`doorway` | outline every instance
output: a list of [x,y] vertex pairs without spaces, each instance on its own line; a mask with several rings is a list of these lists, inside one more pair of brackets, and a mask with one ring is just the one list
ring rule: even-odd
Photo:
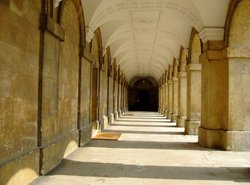
[[134,83],[130,83],[129,92],[129,110],[132,111],[157,111],[158,107],[158,88],[157,84],[155,84],[150,80],[146,78],[139,78],[141,79],[137,79]]

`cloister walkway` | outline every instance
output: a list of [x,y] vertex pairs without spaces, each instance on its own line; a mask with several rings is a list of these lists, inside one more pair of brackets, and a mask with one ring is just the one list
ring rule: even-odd
[[184,136],[184,128],[178,128],[172,123],[158,113],[148,112],[128,112],[104,131],[121,132],[122,134],[118,141],[92,140],[87,146],[80,148],[69,156],[54,170],[46,176],[41,177],[30,184],[35,185],[97,185],[101,184],[116,185],[170,185],[174,184],[179,185],[214,185],[223,185],[250,184],[250,152],[229,152],[209,149],[201,147],[197,144],[198,140],[197,136]]

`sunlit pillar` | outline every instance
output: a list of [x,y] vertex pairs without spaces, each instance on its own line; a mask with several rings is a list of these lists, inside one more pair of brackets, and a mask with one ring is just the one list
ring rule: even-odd
[[172,110],[173,112],[172,107],[173,107],[172,104],[172,92],[173,94],[172,87],[172,82],[173,84],[172,78],[173,70],[173,66],[169,65],[168,81],[168,114],[167,118],[170,119],[172,118],[172,112],[173,114]]
[[178,109],[177,126],[180,127],[184,127],[186,118],[187,118],[187,79],[186,66],[186,62],[187,54],[186,49],[182,48],[181,50],[180,57],[180,63],[178,75],[179,82],[178,91]]
[[179,81],[178,76],[178,62],[175,58],[174,60],[173,66],[173,70],[172,87],[172,111],[173,111],[171,119],[172,122],[176,122],[177,121],[178,111],[178,85]]

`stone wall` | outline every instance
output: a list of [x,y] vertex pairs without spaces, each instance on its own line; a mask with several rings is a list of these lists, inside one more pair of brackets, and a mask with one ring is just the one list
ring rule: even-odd
[[54,9],[53,15],[48,14],[51,3],[46,4],[45,1],[22,1],[10,0],[0,2],[0,22],[2,26],[0,30],[0,104],[0,148],[1,152],[0,157],[0,180],[1,184],[26,184],[41,174],[45,174],[58,165],[62,159],[76,149],[80,145],[82,146],[90,140],[91,134],[90,114],[91,108],[91,72],[92,66],[90,54],[86,54],[88,57],[83,58],[83,42],[80,30],[84,29],[81,13],[83,13],[78,1],[69,0],[60,4],[61,8]]
[[37,114],[38,110],[38,87],[39,63],[40,41],[39,21],[40,17],[41,6],[39,1],[34,1],[30,0],[24,1],[11,0],[0,2],[0,22],[1,26],[0,33],[0,115],[0,180],[1,184],[16,184],[22,176],[22,182],[27,183],[30,179],[34,179],[39,173],[39,151],[37,147],[37,143],[38,135],[37,131],[38,127],[38,118]]

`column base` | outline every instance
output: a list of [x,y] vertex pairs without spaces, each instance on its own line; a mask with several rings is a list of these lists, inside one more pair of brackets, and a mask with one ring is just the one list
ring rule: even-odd
[[185,123],[185,134],[188,135],[197,135],[198,133],[198,128],[200,125],[200,121],[198,120],[186,120]]
[[171,120],[172,120],[172,112],[168,112],[167,114],[167,118]]
[[186,117],[177,116],[177,127],[184,127],[185,125],[185,123]]
[[224,150],[233,151],[243,151],[250,150],[250,131],[234,131],[216,130],[212,130],[199,127],[199,144],[204,147],[213,148],[219,148]]
[[119,113],[116,111],[115,110],[114,116],[114,120],[118,120],[119,117]]
[[171,122],[175,122],[176,124],[177,120],[177,114],[173,113],[172,112],[171,121]]
[[103,116],[100,121],[100,130],[103,131],[108,125],[108,117],[107,116]]
[[114,114],[112,113],[110,113],[109,118],[109,123],[110,125],[113,124],[114,120]]
[[121,117],[122,115],[122,110],[119,110],[118,112],[118,116]]
[[168,115],[168,110],[165,110],[165,112],[163,116],[165,116],[167,119]]
[[162,109],[160,113],[163,115],[164,115],[165,111],[165,109]]

